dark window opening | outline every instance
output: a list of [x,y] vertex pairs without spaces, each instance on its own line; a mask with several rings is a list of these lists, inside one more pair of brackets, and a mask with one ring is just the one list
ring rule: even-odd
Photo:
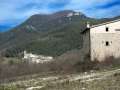
[[107,40],[106,42],[106,46],[109,46],[109,42]]
[[110,31],[109,30],[108,26],[107,28],[106,26],[106,32]]
[[120,29],[115,29],[115,31],[120,31]]

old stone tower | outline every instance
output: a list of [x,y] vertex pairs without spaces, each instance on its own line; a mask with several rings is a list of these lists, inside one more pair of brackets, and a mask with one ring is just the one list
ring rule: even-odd
[[100,61],[103,61],[106,57],[113,56],[116,58],[119,58],[120,56],[120,19],[116,20],[100,24],[92,26],[91,26],[88,24],[86,29],[82,32],[84,40],[83,47],[85,51],[84,54],[88,54],[89,52],[90,56],[90,57],[92,61],[96,59]]

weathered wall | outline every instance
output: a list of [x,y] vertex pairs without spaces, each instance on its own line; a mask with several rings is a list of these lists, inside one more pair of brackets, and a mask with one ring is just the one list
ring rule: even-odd
[[[114,22],[100,26],[91,28],[90,33],[91,41],[90,39],[91,43],[91,60],[97,59],[97,60],[101,61],[105,59],[105,57],[112,56],[116,57],[116,58],[120,57],[120,21],[116,21],[118,22]],[[106,27],[110,28],[109,29],[109,30],[110,31],[106,32]],[[109,44],[107,47],[106,44],[107,40],[109,43]]]
[[90,31],[89,30],[83,34],[83,45],[81,46],[83,46],[81,50],[82,55],[83,57],[83,61],[84,59],[84,58],[90,54]]

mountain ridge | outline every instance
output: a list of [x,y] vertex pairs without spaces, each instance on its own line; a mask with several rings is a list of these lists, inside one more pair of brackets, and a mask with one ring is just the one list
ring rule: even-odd
[[51,14],[45,14],[47,15],[41,14],[43,15],[39,14],[31,16],[30,18],[23,23],[16,27],[11,30],[4,33],[0,33],[0,50],[2,55],[5,56],[16,56],[25,50],[26,50],[29,52],[31,52],[37,54],[41,54],[53,56],[58,56],[70,50],[75,49],[80,49],[82,46],[82,38],[80,34],[81,30],[83,30],[86,26],[86,22],[88,21],[92,23],[90,24],[97,24],[103,22],[111,20],[109,19],[98,19],[90,18],[79,12],[77,12],[69,10],[64,10],[66,11],[62,11]]

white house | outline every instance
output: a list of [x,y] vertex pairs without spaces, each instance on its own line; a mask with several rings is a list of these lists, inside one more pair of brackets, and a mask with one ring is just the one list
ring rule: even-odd
[[53,57],[49,56],[38,55],[30,53],[28,53],[25,51],[24,50],[24,55],[23,59],[29,61],[27,62],[36,63],[45,63],[49,62],[53,60]]
[[116,20],[115,20],[100,24],[91,26],[88,24],[86,29],[82,32],[84,41],[83,46],[84,50],[85,48],[84,54],[88,54],[89,52],[92,61],[96,59],[100,61],[103,61],[106,57],[113,56],[116,58],[119,58],[120,56],[120,19]]

